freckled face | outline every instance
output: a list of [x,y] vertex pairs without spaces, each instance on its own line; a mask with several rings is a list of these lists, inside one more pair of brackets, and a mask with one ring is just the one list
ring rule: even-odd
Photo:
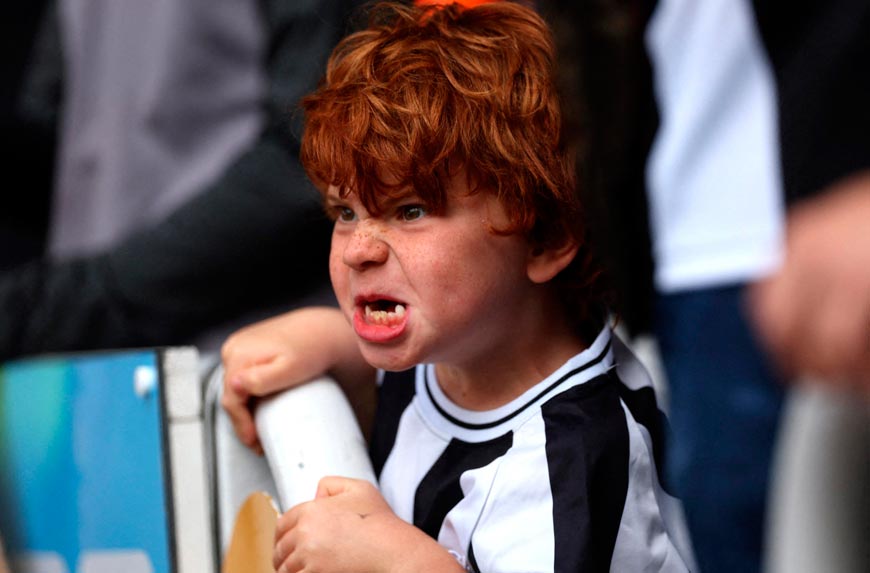
[[412,196],[398,201],[377,216],[368,213],[354,194],[342,199],[334,188],[329,190],[326,203],[336,219],[332,240],[330,271],[333,286],[342,310],[353,325],[364,357],[374,366],[390,370],[402,370],[424,361],[461,366],[477,361],[499,359],[493,352],[523,328],[515,320],[515,311],[528,297],[533,284],[525,272],[530,246],[522,236],[494,234],[490,229],[503,227],[506,220],[502,207],[494,197],[484,192],[468,195],[463,176],[451,180],[446,211],[438,215],[428,214],[419,200]]

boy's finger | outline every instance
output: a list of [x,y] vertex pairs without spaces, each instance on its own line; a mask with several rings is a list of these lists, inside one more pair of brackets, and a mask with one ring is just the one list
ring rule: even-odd
[[[285,563],[293,552],[293,543],[289,536],[284,537],[276,534],[276,540],[273,555],[273,568],[277,571],[294,571],[299,570],[296,568],[291,568],[290,564]],[[284,569],[281,569],[282,565],[286,565]]]
[[231,387],[225,386],[223,394],[221,397],[221,405],[224,409],[229,417],[235,431],[239,439],[247,446],[253,448],[258,442],[256,428],[254,422],[252,413],[248,405],[249,397],[245,394],[232,389]]
[[240,411],[236,414],[230,414],[230,419],[234,429],[240,441],[247,446],[255,450],[258,443],[258,438],[255,425],[252,417],[248,411]]
[[299,519],[300,513],[305,510],[305,505],[311,502],[303,502],[291,508],[280,516],[277,521],[275,535],[276,542],[295,526]]
[[269,361],[249,366],[243,370],[239,371],[235,378],[237,384],[247,393],[252,396],[263,397],[288,388],[308,379],[299,370],[300,365],[283,355],[278,355]]
[[316,492],[315,499],[334,496],[349,491],[350,488],[355,480],[337,476],[327,476],[320,479]]

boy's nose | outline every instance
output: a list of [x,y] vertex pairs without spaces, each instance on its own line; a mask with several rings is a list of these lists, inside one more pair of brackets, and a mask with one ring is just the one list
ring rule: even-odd
[[346,265],[358,271],[376,265],[382,264],[386,261],[388,254],[388,246],[382,239],[377,223],[370,220],[366,220],[358,223],[343,252],[343,260]]

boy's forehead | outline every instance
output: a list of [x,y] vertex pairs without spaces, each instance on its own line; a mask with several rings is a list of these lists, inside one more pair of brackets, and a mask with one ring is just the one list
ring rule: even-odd
[[[377,199],[387,201],[398,198],[402,198],[416,194],[411,184],[388,188],[388,191],[377,186],[373,188]],[[324,193],[327,198],[341,199],[345,199],[359,196],[359,194],[353,185],[341,186],[334,184],[330,184]]]
[[[375,188],[372,198],[376,204],[371,206],[381,210],[387,209],[398,202],[417,196],[412,186],[407,185],[392,189],[388,192]],[[328,186],[325,195],[326,202],[357,201],[364,202],[357,191],[351,186],[342,187],[332,184]]]
[[[403,178],[390,171],[380,170],[373,178],[376,184],[366,188],[371,189],[374,199],[387,203],[413,196],[418,196],[425,199],[426,192],[416,188],[414,180],[410,178]],[[465,166],[449,167],[434,176],[440,183],[439,187],[443,189],[445,195],[466,194],[473,191],[476,186],[468,177],[469,173]],[[353,182],[345,184],[330,183],[324,193],[327,198],[340,198],[345,199],[351,196],[359,196]],[[366,194],[370,193],[367,189]]]

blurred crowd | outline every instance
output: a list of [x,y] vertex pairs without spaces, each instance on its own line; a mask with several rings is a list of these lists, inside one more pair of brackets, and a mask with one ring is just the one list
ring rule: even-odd
[[[564,102],[590,229],[620,298],[616,314],[632,336],[652,335],[658,344],[669,390],[671,431],[666,473],[685,503],[693,543],[702,571],[758,571],[763,563],[772,462],[787,399],[796,379],[813,379],[828,392],[870,396],[870,88],[870,6],[859,0],[808,3],[670,0],[648,3],[618,0],[543,0],[536,5],[556,31]],[[341,0],[189,0],[170,2],[60,0],[20,4],[6,21],[2,132],[7,189],[0,220],[0,361],[51,352],[192,343],[214,351],[229,331],[307,301],[331,302],[326,265],[331,227],[299,163],[299,98],[316,87],[331,49],[351,28],[357,2]]]

